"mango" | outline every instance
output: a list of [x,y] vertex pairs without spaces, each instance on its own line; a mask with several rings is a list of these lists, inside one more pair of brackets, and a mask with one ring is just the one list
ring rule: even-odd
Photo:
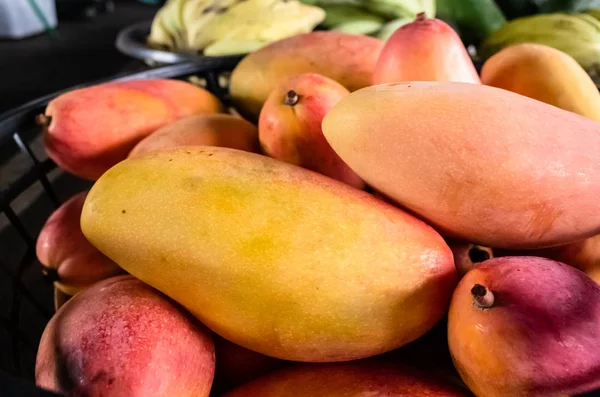
[[47,154],[63,170],[85,179],[95,180],[112,166],[125,158],[137,142],[159,128],[177,119],[194,114],[222,112],[223,108],[219,100],[209,92],[201,88],[182,81],[161,79],[106,83],[70,91],[58,96],[49,103],[44,114],[38,117],[38,122],[44,126],[44,141]]
[[505,257],[492,259],[481,264],[465,275],[454,293],[449,313],[448,328],[449,347],[456,367],[463,380],[475,395],[482,397],[529,396],[551,396],[574,395],[600,388],[600,287],[582,272],[565,264],[538,257]]
[[293,367],[278,371],[244,385],[225,395],[225,397],[358,397],[368,396],[411,397],[467,397],[469,393],[458,388],[451,384],[422,372],[403,365],[393,363],[386,360],[371,359],[346,363],[320,364],[299,364]]
[[573,57],[561,51],[545,45],[532,43],[525,43],[510,46],[497,53],[485,62],[482,69],[481,78],[484,84],[508,90],[584,116],[600,122],[600,95],[594,82],[588,74]]
[[211,333],[206,328],[164,295],[129,275],[123,275],[101,281],[67,301],[54,315],[43,332],[36,360],[35,377],[37,386],[63,395],[105,397],[208,397],[214,374],[214,349]]
[[315,73],[307,73],[294,76],[277,86],[269,96],[260,114],[259,123],[259,138],[263,152],[271,157],[315,171],[360,189],[364,188],[364,182],[339,157],[324,138],[321,127],[322,120],[327,112],[342,98],[349,94],[348,90],[336,81]]
[[276,359],[247,349],[233,343],[215,334],[214,340],[216,361],[215,374],[215,378],[213,384],[212,392],[219,396],[226,392],[230,391],[234,388],[281,368],[288,366],[290,362]]
[[211,147],[186,147],[128,159],[113,167],[94,184],[84,206],[81,221],[83,233],[99,249],[135,276],[179,302],[217,334],[243,347],[272,357],[296,361],[345,361],[384,353],[416,339],[437,323],[444,314],[457,279],[451,251],[439,234],[422,221],[366,193],[314,172],[260,155],[227,148]]
[[406,81],[450,81],[479,84],[481,83],[478,73],[463,43],[457,33],[444,21],[434,18],[427,18],[426,13],[420,13],[413,22],[403,25],[390,36],[380,54],[373,76],[373,85]]
[[224,114],[207,114],[186,117],[170,123],[147,136],[138,143],[129,154],[128,157],[135,157],[144,155],[152,152],[180,146],[220,146],[260,153],[258,137],[258,128],[244,119],[232,115]]
[[39,261],[42,265],[42,271],[48,279],[52,280],[56,288],[68,295],[74,295],[98,281],[124,272],[116,263],[104,255],[86,239],[81,230],[80,223],[80,218],[83,205],[88,192],[84,191],[73,196],[52,213],[43,226],[38,236],[36,244],[36,254]]
[[597,283],[600,284],[600,234],[592,237],[566,245],[537,250],[521,251],[496,250],[499,256],[535,256],[542,257],[565,263],[579,269],[585,273]]
[[475,244],[449,239],[445,240],[452,250],[454,256],[454,260],[458,275],[462,278],[466,273],[478,264],[494,257],[494,252],[490,247],[486,247]]
[[246,118],[253,122],[257,121],[262,107],[272,90],[283,81],[295,74],[312,72],[321,74],[338,82],[351,91],[371,85],[372,76],[383,42],[377,39],[362,35],[347,34],[334,31],[318,31],[294,36],[273,43],[247,55],[232,72],[230,83],[230,93],[236,109]]
[[596,198],[600,196],[600,163],[597,155],[600,151],[600,124],[587,118],[502,89],[476,84],[449,82],[408,82],[369,87],[350,94],[337,103],[324,118],[322,127],[324,135],[334,150],[366,183],[424,219],[445,236],[489,247],[526,249],[562,245],[589,237],[600,233],[600,215]]

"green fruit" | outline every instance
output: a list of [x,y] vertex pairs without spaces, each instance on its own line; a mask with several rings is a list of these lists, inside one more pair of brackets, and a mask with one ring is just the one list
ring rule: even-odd
[[572,14],[558,13],[556,14],[548,14],[519,18],[507,23],[499,30],[493,33],[487,38],[479,49],[479,53],[482,58],[488,58],[502,49],[510,45],[528,42],[542,44],[558,49],[570,55],[577,60],[584,69],[591,73],[600,70],[600,22],[592,16],[587,14]]
[[351,5],[331,5],[327,6],[320,6],[326,13],[325,19],[322,23],[323,26],[327,28],[334,28],[347,23],[362,22],[368,22],[377,23],[381,26],[385,21],[381,16],[373,14],[359,7]]
[[376,36],[379,40],[387,41],[394,32],[401,27],[414,21],[414,18],[398,18],[387,23],[383,26]]
[[414,17],[421,12],[425,12],[430,17],[435,17],[436,5],[435,0],[362,0],[362,4],[367,10],[381,15],[389,19],[394,19],[404,17]]
[[439,18],[453,22],[459,29],[462,40],[469,44],[479,43],[490,34],[503,26],[507,22],[502,12],[493,0],[437,0],[437,14]]
[[593,9],[588,9],[583,12],[586,14],[592,16],[598,20],[600,20],[600,10],[599,8],[595,8]]
[[368,35],[377,33],[383,25],[383,23],[375,21],[353,21],[344,23],[335,27],[335,30],[339,31],[343,33],[354,34],[363,34]]
[[264,41],[254,40],[229,40],[225,39],[212,43],[204,49],[203,54],[207,56],[223,56],[245,54],[258,50],[269,43]]

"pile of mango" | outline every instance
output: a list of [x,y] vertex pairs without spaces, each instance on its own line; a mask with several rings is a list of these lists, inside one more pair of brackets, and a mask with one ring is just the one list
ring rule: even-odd
[[78,194],[52,214],[38,238],[38,258],[61,292],[74,296],[61,306],[43,332],[36,362],[36,384],[68,396],[260,397],[469,396],[565,396],[600,389],[600,93],[582,67],[569,55],[547,46],[526,43],[507,47],[489,59],[479,75],[457,33],[444,22],[422,15],[395,31],[388,41],[331,31],[306,33],[278,41],[244,57],[230,77],[231,108],[201,87],[179,80],[140,80],[108,83],[70,91],[55,98],[38,120],[44,127],[46,153],[64,170],[94,183],[90,190]]

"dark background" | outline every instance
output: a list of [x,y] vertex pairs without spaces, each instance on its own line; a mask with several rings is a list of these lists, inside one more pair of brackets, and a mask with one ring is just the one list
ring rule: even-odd
[[[151,20],[158,9],[159,4],[146,4],[139,0],[111,0],[115,7],[112,12],[105,10],[105,1],[97,0],[56,0],[59,12],[59,20],[55,37],[44,33],[20,40],[0,40],[0,113],[43,95],[78,84],[109,76],[119,72],[140,70],[147,67],[144,63],[121,54],[114,46],[117,33],[125,27],[134,23]],[[98,10],[96,16],[85,16],[86,5],[90,5]]]

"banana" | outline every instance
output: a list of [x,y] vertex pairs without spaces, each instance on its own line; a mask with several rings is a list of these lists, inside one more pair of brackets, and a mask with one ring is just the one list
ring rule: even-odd
[[377,33],[382,27],[383,23],[378,21],[360,20],[355,21],[346,22],[335,27],[334,30],[349,34],[358,34],[369,35]]
[[174,39],[169,32],[165,27],[163,23],[164,9],[160,9],[155,16],[152,22],[150,35],[148,37],[147,41],[150,46],[157,46],[174,47],[175,43]]
[[583,12],[583,13],[591,16],[598,20],[600,20],[600,9],[596,8],[592,9],[588,9],[584,11]]
[[528,42],[543,44],[553,47],[570,55],[578,61],[582,67],[590,73],[597,74],[600,70],[600,22],[592,16],[587,14],[576,14],[556,13],[554,14],[543,14],[515,19],[506,24],[499,30],[491,34],[484,42],[479,50],[479,55],[485,59],[506,47],[513,44]]
[[268,44],[266,41],[252,40],[220,40],[211,44],[204,49],[204,55],[209,56],[223,56],[245,54],[259,49]]
[[166,4],[161,8],[162,14],[160,19],[161,23],[172,38],[175,47],[185,47],[186,40],[182,30],[183,22],[183,7],[187,0],[168,0]]
[[403,26],[414,21],[414,18],[398,18],[387,23],[383,26],[376,36],[378,38],[383,41],[387,41],[392,34],[398,29]]
[[206,26],[215,18],[228,12],[231,8],[243,0],[188,0],[184,10],[184,16],[183,20],[186,33],[186,46],[192,50],[202,50],[209,42],[202,42],[202,38],[207,36],[204,31]]
[[362,6],[372,12],[386,17],[388,20],[405,17],[414,17],[421,12],[425,12],[430,18],[435,16],[436,5],[435,0],[362,0]]
[[220,40],[226,40],[239,41],[252,40],[270,43],[293,35],[310,32],[325,18],[325,12],[320,8],[306,5],[294,0],[247,0],[239,1],[224,12],[217,13],[200,29],[196,29],[197,33],[193,38],[193,42],[189,43],[193,48],[202,49]]
[[205,51],[212,56],[248,52],[275,41],[297,34],[309,32],[325,19],[325,11],[318,7],[303,4],[297,0],[169,0],[155,15],[148,41],[152,45],[160,45],[181,51]]
[[341,25],[349,23],[366,22],[370,22],[372,26],[378,23],[380,27],[385,21],[383,17],[371,13],[359,7],[352,5],[343,5],[326,5],[321,6],[326,15],[322,25],[327,28],[337,28]]

